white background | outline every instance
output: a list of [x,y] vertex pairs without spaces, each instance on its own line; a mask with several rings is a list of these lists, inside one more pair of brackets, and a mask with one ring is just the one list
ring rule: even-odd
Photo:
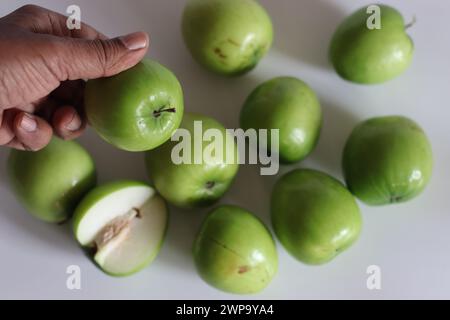
[[[344,82],[334,73],[327,60],[327,50],[332,33],[339,22],[352,11],[369,3],[365,1],[303,0],[261,0],[273,18],[276,34],[274,48],[253,73],[237,79],[222,78],[208,73],[194,62],[185,48],[180,33],[180,18],[185,1],[179,0],[107,0],[49,0],[33,2],[63,13],[73,2],[81,7],[83,20],[111,37],[138,30],[147,31],[151,37],[151,46],[148,56],[161,62],[175,72],[184,87],[187,111],[200,112],[218,119],[229,128],[237,127],[239,112],[245,98],[257,84],[272,77],[283,75],[293,75],[305,80],[317,91],[323,106],[325,123],[319,146],[309,159],[298,166],[318,168],[342,179],[340,160],[345,140],[356,123],[368,117],[393,114],[405,115],[417,120],[426,131],[433,144],[435,159],[434,176],[426,192],[412,202],[393,206],[372,208],[361,205],[364,217],[364,229],[358,243],[327,266],[315,267],[306,266],[296,261],[278,244],[280,260],[279,273],[270,286],[262,293],[251,297],[264,299],[357,298],[369,299],[392,298],[450,298],[450,196],[449,192],[450,134],[449,123],[450,111],[450,2],[442,0],[384,1],[399,9],[408,21],[417,15],[417,24],[408,31],[417,46],[413,65],[404,75],[383,85],[363,86]],[[0,298],[54,298],[67,299],[92,298],[145,299],[234,299],[239,297],[222,293],[206,285],[196,274],[191,256],[192,242],[206,211],[202,210],[187,212],[173,209],[168,237],[156,261],[137,275],[123,279],[115,279],[101,273],[83,254],[73,239],[69,226],[57,226],[45,224],[29,216],[16,201],[8,186],[5,167],[8,150],[0,149]],[[92,131],[82,136],[81,143],[94,155],[101,182],[124,178],[146,180],[142,154],[123,153],[104,143]],[[234,185],[222,202],[243,206],[269,222],[269,198],[275,177],[261,177],[257,166],[243,166]],[[80,265],[82,272],[82,291],[69,291],[66,287],[66,268],[70,265]],[[382,273],[382,291],[371,291],[366,288],[367,267],[374,264],[380,266]],[[26,1],[0,0],[0,16],[26,3]],[[294,167],[284,167],[281,172],[289,171]]]

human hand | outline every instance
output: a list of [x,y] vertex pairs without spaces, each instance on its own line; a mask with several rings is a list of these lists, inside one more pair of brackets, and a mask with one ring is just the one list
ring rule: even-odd
[[117,38],[109,39],[88,25],[82,23],[81,30],[69,30],[66,26],[67,17],[40,7],[27,5],[0,19],[0,146],[6,146],[18,149],[36,151],[46,146],[54,133],[64,139],[74,139],[81,134],[86,125],[83,109],[84,79],[92,79],[114,75],[134,66],[143,58],[148,49],[149,39],[146,33],[140,32]]

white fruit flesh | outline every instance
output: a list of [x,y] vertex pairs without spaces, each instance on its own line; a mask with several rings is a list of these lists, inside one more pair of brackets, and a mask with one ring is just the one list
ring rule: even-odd
[[101,265],[104,264],[105,260],[109,255],[111,253],[126,240],[130,232],[131,228],[131,223],[137,216],[138,209],[132,209],[131,211],[123,216],[117,217],[100,231],[97,236],[95,240],[95,246],[97,251],[95,256],[95,260]]
[[133,186],[115,192],[101,199],[88,210],[81,221],[78,228],[77,237],[80,243],[85,246],[95,247],[97,249],[94,259],[101,268],[108,273],[115,275],[125,275],[133,273],[150,262],[156,256],[165,233],[167,222],[167,212],[165,203],[151,188],[143,186]]
[[140,217],[134,217],[129,223],[127,232],[123,233],[123,228],[118,238],[114,238],[115,241],[109,242],[103,249],[98,251],[94,258],[99,265],[108,272],[115,274],[128,274],[148,263],[156,256],[165,233],[167,221],[166,209],[164,201],[158,196],[154,196],[147,201],[140,209]]

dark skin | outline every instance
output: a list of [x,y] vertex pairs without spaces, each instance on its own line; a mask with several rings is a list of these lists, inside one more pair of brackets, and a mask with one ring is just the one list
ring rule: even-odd
[[83,110],[83,93],[86,80],[115,75],[132,67],[142,60],[148,50],[149,40],[147,33],[139,32],[121,37],[110,39],[86,24],[82,24],[81,30],[69,30],[66,25],[67,17],[37,6],[27,5],[0,19],[0,145],[22,150],[36,151],[46,147],[54,134],[65,140],[74,139],[81,135],[86,126],[86,121]]

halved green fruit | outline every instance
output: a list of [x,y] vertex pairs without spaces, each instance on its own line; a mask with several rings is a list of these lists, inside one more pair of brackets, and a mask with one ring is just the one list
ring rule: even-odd
[[76,210],[74,218],[74,231],[77,241],[84,247],[94,249],[93,259],[104,272],[113,276],[126,276],[139,271],[151,263],[157,255],[162,244],[166,232],[168,221],[168,212],[165,202],[152,188],[143,183],[132,181],[120,181],[101,186],[93,190],[85,197]]

